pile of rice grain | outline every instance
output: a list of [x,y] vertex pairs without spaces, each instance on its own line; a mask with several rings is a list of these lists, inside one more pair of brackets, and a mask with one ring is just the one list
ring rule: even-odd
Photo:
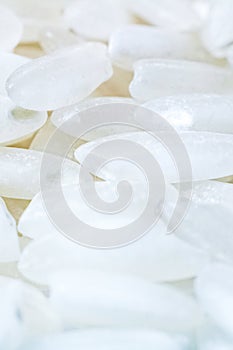
[[[0,0],[0,311],[0,350],[212,350],[233,349],[233,59],[233,0]],[[64,199],[72,213],[84,223],[80,233],[84,239],[94,227],[94,236],[103,231],[120,230],[133,224],[144,211],[149,197],[157,201],[157,193],[149,188],[142,169],[120,157],[127,150],[119,150],[119,158],[108,164],[106,157],[108,146],[118,141],[134,144],[157,161],[165,180],[166,193],[162,217],[140,239],[113,249],[94,249],[66,238],[66,232],[78,230],[58,199],[50,208],[44,204],[44,192],[49,200],[57,195],[56,184],[60,182]],[[156,115],[160,115],[166,126],[170,125],[185,149],[192,169],[192,179],[180,178],[169,152],[145,130],[139,130],[132,125],[119,125],[113,120],[101,128],[96,127],[103,116],[100,112],[107,105],[116,110],[118,105],[127,106],[121,120],[128,118],[127,111],[137,108],[148,112],[156,126]],[[171,234],[167,235],[167,225],[177,202],[179,187],[192,180],[192,196],[187,196],[190,202],[182,221]],[[102,208],[111,207],[128,188],[119,186],[126,180],[130,182],[133,195],[130,201],[121,211],[95,210],[93,204],[98,194]],[[76,140],[70,123],[80,126],[84,113],[89,118],[88,110],[93,111],[93,125]],[[86,168],[86,160],[92,151],[99,167]],[[61,176],[54,167],[63,151],[64,162]],[[51,213],[66,225],[64,235],[51,217]],[[44,186],[40,182],[45,159],[49,160]],[[86,188],[87,198],[83,198],[82,187]],[[55,140],[52,152],[48,145]]]

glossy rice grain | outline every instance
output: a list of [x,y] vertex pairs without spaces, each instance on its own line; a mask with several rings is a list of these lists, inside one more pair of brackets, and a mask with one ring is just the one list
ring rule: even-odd
[[41,334],[49,334],[53,332],[58,332],[61,328],[61,321],[59,316],[52,308],[48,300],[41,291],[31,285],[17,279],[0,276],[0,283],[1,309],[5,318],[5,323],[0,320],[1,327],[0,336],[0,344],[7,344],[6,349],[18,349],[17,340],[23,343],[27,337],[34,336],[41,336]]
[[233,74],[232,70],[212,65],[206,63],[182,61],[183,60],[152,60],[142,60],[136,63],[134,67],[134,78],[130,85],[129,89],[132,97],[141,101],[147,101],[156,98],[172,95],[196,93],[209,94],[211,93],[224,95],[225,94],[233,94]]
[[95,350],[98,348],[102,350],[114,350],[119,348],[122,350],[144,350],[145,348],[148,350],[154,350],[155,348],[159,348],[159,350],[186,350],[190,342],[188,337],[180,335],[174,335],[156,330],[127,330],[119,329],[115,330],[106,328],[101,329],[81,330],[65,332],[57,335],[46,336],[30,340],[24,344],[23,350],[64,350],[65,347],[71,350],[83,349],[88,350]]
[[218,133],[233,134],[233,96],[226,96],[211,94],[190,94],[188,95],[167,96],[149,101],[144,104],[145,107],[164,117],[170,124],[178,130],[197,131],[205,131]]
[[23,30],[23,25],[20,19],[16,16],[14,12],[9,9],[1,4],[0,7],[0,48],[1,52],[11,52],[18,44],[19,43],[22,36]]
[[[133,99],[120,97],[101,97],[97,98],[89,98],[74,105],[70,106],[57,110],[53,112],[51,117],[51,121],[56,127],[67,133],[70,129],[72,133],[71,136],[78,137],[77,133],[75,133],[75,128],[66,127],[66,125],[71,125],[77,123],[77,122],[84,111],[102,105],[116,104],[120,103],[131,104],[137,104]],[[93,128],[93,130],[88,130],[85,134],[81,135],[81,139],[88,141],[95,139],[99,137],[107,136],[113,134],[135,130],[135,128],[127,125],[113,124],[111,125],[104,125],[97,128]]]
[[67,47],[72,46],[76,46],[83,43],[84,39],[80,36],[76,35],[72,32],[65,28],[57,26],[51,27],[53,26],[48,26],[41,30],[39,40],[40,45],[44,51],[44,52],[49,54],[50,53],[57,50]]
[[35,132],[42,127],[45,123],[47,119],[47,112],[36,112],[28,110],[23,109],[14,105],[11,100],[7,97],[0,97],[0,145],[11,145],[29,136]]
[[[114,275],[101,272],[84,270],[79,272],[72,269],[68,270],[60,270],[50,276],[49,280],[50,296],[50,300],[55,309],[60,313],[65,323],[71,327],[112,327],[137,328],[158,329],[170,331],[190,331],[196,327],[201,320],[201,313],[194,299],[169,286],[161,285],[157,285],[139,278],[115,274]],[[88,314],[86,311],[88,307]]]
[[214,0],[211,4],[209,13],[204,24],[202,31],[202,40],[204,45],[211,53],[217,57],[225,57],[228,46],[232,45],[233,39],[233,24],[232,20],[233,12],[233,2],[230,0],[223,0],[225,1],[218,0]]
[[133,25],[129,26],[123,27],[113,33],[110,39],[109,46],[109,50],[111,58],[115,64],[124,69],[129,70],[133,70],[133,66],[135,62],[141,59],[160,59],[164,58],[169,59],[184,59],[196,61],[213,61],[213,58],[203,48],[200,40],[197,35],[193,33],[181,32],[173,29],[142,25]]
[[143,20],[150,24],[163,27],[175,28],[181,31],[195,31],[200,25],[200,20],[192,5],[189,0],[129,0],[130,7],[133,13]]
[[7,90],[10,97],[18,106],[28,109],[41,111],[57,109],[69,105],[73,104],[83,99],[89,95],[102,83],[110,78],[112,74],[112,69],[110,61],[107,55],[105,44],[95,43],[88,43],[80,46],[64,49],[53,54],[36,59],[29,63],[21,67],[10,76],[7,82]]
[[207,314],[220,329],[225,332],[232,337],[233,333],[232,318],[232,312],[231,314],[233,299],[232,301],[233,283],[233,272],[232,265],[222,264],[214,262],[205,269],[200,274],[195,283],[195,289],[198,300]]
[[[105,164],[106,160],[104,155],[98,151],[97,146],[102,145],[106,142],[116,142],[119,140],[125,140],[133,143],[138,144],[148,151],[148,155],[152,155],[159,164],[164,177],[168,182],[173,183],[180,182],[179,175],[173,161],[170,151],[164,148],[162,144],[148,132],[131,132],[100,138],[86,144],[80,146],[75,152],[76,159],[82,164],[87,155],[91,155],[103,164],[102,168],[94,173],[102,179],[114,179],[121,178],[123,172],[128,180],[137,178],[138,174],[135,167],[131,164],[130,160],[137,156],[133,151],[129,152],[128,161],[117,159],[113,162],[109,162]],[[182,179],[182,181],[198,181],[229,176],[233,174],[233,166],[231,161],[233,157],[233,135],[208,132],[200,132],[180,131],[179,135],[186,148],[186,152],[189,157],[192,168],[192,177]],[[179,152],[175,145],[173,152]],[[170,137],[169,132],[166,137]],[[187,167],[186,162],[183,167]]]
[[[0,195],[5,197],[23,199],[32,199],[40,190],[40,173],[43,156],[43,153],[31,150],[6,147],[0,147],[0,166],[1,170],[0,177]],[[78,178],[79,167],[77,163],[68,160],[64,168],[64,177],[62,181],[67,184],[76,183]],[[48,180],[48,184],[52,185],[54,181],[59,175],[56,171],[50,173]],[[51,161],[53,161],[53,157],[51,154]]]
[[[152,281],[174,281],[195,276],[198,272],[208,261],[208,255],[186,244],[172,235],[165,235],[166,229],[166,222],[163,217],[156,225],[139,240],[120,249],[104,250],[92,250],[87,247],[83,247],[66,239],[55,225],[44,207],[42,198],[39,193],[32,201],[19,220],[18,230],[23,235],[37,241],[28,246],[23,252],[19,266],[21,273],[33,281],[43,284],[47,282],[48,275],[59,268],[93,269],[139,276]],[[78,196],[76,191],[70,187],[68,197],[66,188],[64,191],[66,200],[75,215],[84,222],[95,227],[108,228],[124,227],[134,218],[140,217],[141,209],[145,202],[144,189],[137,188],[129,209],[123,211],[119,214],[96,214],[91,207],[87,208],[82,198]],[[175,198],[171,195],[165,200],[166,212],[169,218],[174,209]],[[107,197],[105,190],[105,201],[110,201],[114,192],[114,184],[112,184]],[[56,205],[57,215],[63,215],[58,202]],[[103,185],[101,191],[98,185],[98,192],[101,198],[103,197]],[[67,229],[63,234],[68,234],[69,226]],[[175,259],[176,264],[172,264]]]
[[7,96],[7,92],[5,87],[7,80],[12,73],[18,68],[22,65],[29,62],[29,58],[11,53],[1,53],[0,56],[0,65],[1,69],[0,80],[0,95]]
[[131,16],[124,1],[120,0],[81,0],[72,3],[64,10],[64,19],[68,27],[78,34],[90,40],[108,41],[109,37],[115,29],[124,25],[130,24],[132,20]]
[[223,183],[216,181],[209,181],[194,185],[191,205],[182,223],[177,229],[176,234],[179,238],[200,249],[204,252],[212,256],[213,258],[232,263],[233,259],[232,223],[233,209],[233,184]]
[[9,262],[16,261],[19,259],[20,253],[19,242],[18,237],[15,220],[14,219],[9,212],[3,200],[3,199],[0,198],[0,261],[1,263],[5,263]]

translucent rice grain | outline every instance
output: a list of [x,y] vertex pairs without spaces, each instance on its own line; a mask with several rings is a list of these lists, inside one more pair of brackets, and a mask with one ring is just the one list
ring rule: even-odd
[[207,320],[207,321],[203,326],[198,329],[197,338],[197,343],[198,349],[203,350],[217,350],[221,349],[226,350],[231,350],[232,348],[232,336],[225,332],[220,328],[214,324],[211,320]]
[[233,2],[230,0],[216,0],[211,2],[210,11],[203,28],[202,35],[203,42],[206,48],[213,54],[218,57],[224,57],[228,45],[232,44],[233,40],[233,23],[232,19],[233,13]]
[[[97,250],[92,254],[91,250],[75,244],[60,236],[60,232],[53,230],[47,224],[48,235],[53,232],[52,235],[36,241],[27,246],[22,254],[18,267],[23,276],[36,283],[44,284],[48,283],[48,275],[62,268],[70,269],[75,268],[78,270],[87,268],[102,271],[132,275],[144,278],[153,282],[165,282],[178,281],[195,277],[207,263],[208,259],[207,255],[194,248],[189,244],[185,244],[180,240],[173,236],[160,238],[144,237],[139,244],[134,244],[131,249],[123,248],[109,252],[102,252],[102,254]],[[149,236],[153,236],[157,232],[151,232]]]
[[150,60],[142,60],[135,64],[134,69],[135,75],[130,87],[130,93],[135,99],[142,100],[147,100],[168,95],[186,94],[193,93],[200,93],[207,94],[211,93],[220,94],[233,94],[233,73],[230,69],[222,68],[204,63],[174,60]]
[[233,96],[225,96],[210,94],[211,95],[199,94],[191,94],[187,95],[170,96],[151,100],[144,104],[144,107],[151,109],[156,113],[162,116],[178,130],[203,131],[222,133],[233,133]]
[[[86,156],[90,154],[99,160],[103,164],[102,168],[94,174],[103,179],[116,179],[121,177],[122,173],[127,174],[125,178],[132,179],[137,178],[136,166],[133,167],[130,161],[135,155],[129,153],[128,157],[129,161],[117,159],[112,162],[104,164],[107,159],[94,148],[109,141],[126,140],[139,144],[151,154],[152,154],[159,164],[166,181],[173,183],[180,182],[176,167],[169,153],[158,140],[155,139],[150,133],[142,132],[132,132],[104,137],[80,146],[75,152],[76,159],[82,164]],[[202,132],[197,132],[181,131],[179,135],[185,146],[192,166],[192,180],[197,181],[212,179],[228,176],[233,174],[233,165],[231,160],[233,159],[233,135],[225,134]],[[188,178],[183,180],[188,181],[192,181]]]
[[232,69],[233,67],[233,45],[230,45],[226,50],[226,57]]
[[53,19],[41,17],[41,18],[40,18],[27,17],[23,18],[24,29],[23,34],[21,41],[24,44],[33,44],[40,43],[41,34],[47,27],[51,26],[55,28],[59,27],[60,28],[62,29],[63,27],[60,22],[60,18],[53,18]]
[[63,26],[62,19],[61,15],[64,8],[70,0],[43,0],[39,1],[35,0],[1,0],[1,3],[12,9],[20,18],[23,23],[23,35],[20,42],[27,43],[34,43],[39,41],[40,31],[48,26],[55,25]]
[[[95,228],[108,229],[110,230],[123,227],[133,222],[138,217],[140,217],[145,209],[148,198],[148,193],[147,184],[142,182],[138,185],[137,183],[132,183],[132,187],[133,193],[131,197],[130,203],[125,210],[120,211],[114,215],[109,215],[109,213],[101,212],[96,211],[89,207],[85,200],[83,200],[83,194],[85,183],[80,186],[67,186],[63,189],[63,193],[66,203],[75,215],[82,221],[88,225],[94,226]],[[99,182],[94,185],[100,198],[108,203],[117,199],[115,183]],[[175,194],[173,191],[168,193],[168,188],[166,201],[172,201],[177,195],[176,191],[174,188]],[[93,197],[92,187],[86,183],[86,189],[89,195]],[[58,212],[62,213],[62,209],[59,204],[61,204],[56,202]],[[50,190],[49,196],[54,197],[54,192]]]
[[213,61],[213,59],[203,48],[200,41],[196,35],[192,33],[184,33],[171,29],[140,25],[133,25],[124,27],[114,32],[110,39],[109,48],[110,55],[114,63],[123,68],[129,70],[133,70],[133,64],[140,59],[160,59],[164,58],[169,59],[182,59],[202,61]]
[[[90,98],[71,106],[70,106],[54,111],[51,117],[51,120],[54,125],[62,130],[63,130],[62,125],[66,123],[69,120],[75,119],[79,118],[79,114],[83,111],[87,110],[89,108],[101,105],[113,103],[117,103],[136,104],[134,100],[129,98],[111,97],[101,97],[97,98]],[[104,126],[100,128],[95,129],[86,133],[86,134],[82,136],[82,139],[87,141],[95,139],[101,137],[111,135],[117,133],[135,130],[135,128],[128,126],[114,125],[109,126]],[[66,131],[64,127],[64,132]]]
[[[40,172],[43,153],[35,151],[15,148],[0,147],[0,166],[1,170],[0,177],[0,196],[23,199],[32,199],[40,190]],[[62,178],[62,184],[72,184],[77,183],[79,168],[77,163],[67,160],[65,163],[64,172]],[[60,175],[55,172],[50,174],[48,181],[48,185],[52,186],[54,179]],[[51,156],[51,161],[53,160],[53,156]]]
[[[0,279],[1,315],[0,320],[1,328],[0,335],[2,335],[2,327],[4,323],[5,338],[10,336],[11,330],[16,323],[18,329],[13,329],[12,335],[14,340],[17,335],[18,331],[21,333],[22,338],[29,336],[38,336],[40,335],[58,331],[61,329],[61,321],[59,315],[54,311],[47,298],[36,288],[19,280],[3,277],[1,275]],[[3,312],[2,306],[5,305],[4,309],[5,315]]]
[[40,37],[39,41],[40,45],[42,48],[46,53],[50,53],[57,50],[62,48],[76,45],[76,46],[84,42],[84,39],[81,37],[76,35],[67,29],[66,28],[56,27],[47,27],[42,30],[40,34]]
[[[173,236],[164,236],[166,228],[165,224],[161,220],[142,238],[138,241],[119,249],[107,250],[93,250],[76,244],[68,240],[62,234],[52,222],[44,206],[41,195],[37,195],[32,201],[20,219],[18,228],[20,233],[37,241],[26,247],[20,260],[19,269],[24,276],[37,283],[47,284],[47,275],[60,268],[93,269],[119,273],[124,273],[144,277],[152,281],[171,281],[194,277],[199,271],[208,261],[208,256],[195,249]],[[67,203],[70,207],[75,215],[83,221],[95,227],[112,228],[126,225],[134,218],[139,216],[139,210],[145,199],[138,188],[136,194],[138,203],[135,207],[135,199],[133,198],[134,203],[129,206],[133,209],[127,212],[123,211],[122,215],[101,215],[94,213],[90,208],[86,210],[84,204],[83,199],[78,196],[76,191],[71,191],[68,199],[67,188],[64,192]],[[167,198],[165,204],[170,207],[166,211],[168,216],[172,209],[174,204],[172,200]],[[61,211],[57,203],[57,212],[60,216]],[[98,189],[98,193],[102,198],[102,193]],[[108,196],[105,200],[110,200]]]
[[1,4],[0,7],[0,50],[4,52],[13,51],[13,49],[17,46],[20,41],[22,34],[23,30],[23,26],[19,18],[9,9]]
[[[194,350],[233,350],[233,182],[233,121],[233,0],[0,0],[0,350]],[[146,127],[144,132],[128,124],[122,125],[110,123],[79,136],[74,143],[75,129],[68,128],[66,123],[74,119],[78,125],[88,108],[119,103],[141,106],[159,115],[174,128],[181,143],[177,148],[171,134],[158,125],[155,138]],[[86,246],[100,243],[89,238],[90,226],[98,235],[98,230],[124,230],[128,226],[129,237],[139,239],[117,249],[91,249]],[[47,154],[47,177],[42,174],[48,141],[57,130],[71,146],[60,163],[62,169],[57,169],[57,154],[62,148],[62,140]],[[151,196],[159,206],[154,205],[155,223],[142,228],[141,237],[130,235],[131,227],[145,219]],[[170,235],[166,233],[172,225],[178,198],[189,205],[181,222]],[[114,202],[120,204],[123,198],[120,185],[124,180],[132,189],[129,202],[117,211],[112,210]],[[154,159],[161,171],[151,171],[156,184],[160,183],[164,198],[153,192],[147,172]],[[86,181],[81,182],[79,169],[87,166]],[[77,217],[77,222],[71,221],[64,207]],[[63,200],[56,200],[58,186],[63,192]],[[187,185],[187,191],[179,194],[180,182]],[[181,142],[189,157],[182,160]],[[104,205],[100,209],[95,201],[98,196]],[[131,141],[132,148],[116,141]],[[128,155],[122,157],[121,145],[128,151]],[[188,158],[192,166],[192,177],[189,171]],[[122,243],[117,238],[108,244]],[[15,54],[21,52],[34,60]],[[66,237],[72,237],[81,241],[76,243]],[[142,149],[144,156],[142,160],[138,147]],[[132,125],[136,119],[131,115]]]
[[67,25],[75,32],[89,39],[107,41],[114,30],[123,25],[130,24],[132,20],[131,16],[125,6],[121,0],[94,0],[96,1],[88,0],[81,0],[76,2],[71,3],[66,9],[64,13],[64,18]]
[[66,348],[70,350],[84,349],[87,350],[94,350],[98,349],[105,350],[114,350],[118,349],[125,350],[152,350],[156,349],[163,350],[186,350],[190,340],[186,337],[181,335],[174,335],[167,333],[160,332],[156,330],[151,331],[149,330],[112,330],[104,328],[105,329],[97,329],[73,331],[66,332],[51,336],[37,338],[27,342],[23,346],[23,350],[63,350]]
[[12,262],[10,263],[0,263],[0,272],[1,276],[4,276],[16,278],[19,277],[19,273],[17,268],[17,264],[16,262]]
[[192,3],[188,0],[129,0],[131,10],[138,16],[145,21],[151,24],[158,26],[174,28],[178,29],[182,31],[193,31],[197,29],[200,24],[200,20],[192,5]]
[[194,0],[192,3],[192,5],[198,15],[201,20],[202,25],[203,23],[207,18],[209,14],[211,3],[211,1],[209,0]]
[[29,59],[23,56],[18,55],[9,53],[1,53],[0,56],[0,65],[1,69],[0,80],[0,95],[7,96],[7,92],[5,87],[6,83],[7,80],[12,73],[18,68],[22,65],[30,61],[29,60]]
[[20,255],[20,251],[17,231],[16,228],[16,224],[14,219],[9,212],[3,200],[0,197],[0,262],[3,263],[11,262],[16,261],[18,260]]
[[170,286],[158,285],[148,282],[142,279],[121,275],[85,270],[78,272],[74,270],[62,270],[50,276],[49,280],[50,296],[50,300],[55,309],[60,313],[65,324],[69,327],[99,327],[146,328],[157,328],[162,330],[175,331],[187,331],[191,330],[197,326],[201,319],[200,311],[193,298],[186,296]]
[[[51,118],[49,118],[46,124],[38,131],[30,144],[29,150],[33,150],[43,152],[46,148],[46,146],[49,140],[52,135],[56,130],[56,128],[51,122]],[[86,141],[79,140],[75,142],[66,155],[67,159],[69,159],[76,162],[76,161],[74,157],[74,150]],[[70,137],[70,144],[74,143],[72,142],[74,141],[72,137]],[[50,151],[55,154],[56,154],[56,149]],[[68,140],[68,136],[66,136],[66,141]]]
[[73,104],[83,99],[93,92],[101,83],[109,79],[112,74],[112,69],[110,61],[107,56],[106,47],[104,44],[96,43],[88,43],[76,47],[64,49],[53,54],[36,59],[15,71],[9,78],[7,82],[7,90],[10,97],[18,106],[29,109],[38,111],[58,109],[67,105]]
[[200,274],[195,284],[195,288],[198,299],[202,306],[205,311],[212,319],[221,329],[229,334],[233,335],[233,323],[232,319],[233,301],[233,270],[231,265],[227,265],[216,263],[212,263]]
[[79,113],[93,107],[106,104],[115,103],[135,103],[133,99],[120,97],[100,97],[98,98],[89,98],[74,105],[68,106],[55,111],[52,114],[51,120],[54,125],[58,128],[59,128],[66,122],[74,117],[74,118],[78,118]]
[[0,97],[0,145],[9,145],[17,142],[33,133],[43,126],[47,119],[47,112],[35,112],[23,109],[15,106],[8,97]]
[[[143,106],[162,116],[174,127],[178,130],[189,131],[203,131],[223,133],[233,133],[233,96],[224,96],[212,94],[208,95],[202,94],[190,94],[188,95],[184,95],[170,96],[159,98],[146,102]],[[73,118],[75,120],[79,117],[79,113],[91,107],[107,103],[136,103],[133,99],[105,97],[104,98],[88,99],[73,106],[63,108],[53,112],[51,119],[52,123],[58,128],[62,128],[62,124]],[[97,138],[124,132],[137,131],[139,130],[129,126],[114,126],[112,125],[93,130],[82,136],[83,140],[91,141]]]
[[9,287],[3,288],[3,282],[2,281],[3,277],[1,277],[0,300],[1,313],[0,322],[0,347],[3,349],[17,350],[22,343],[25,339],[25,332],[24,325],[21,321],[20,316],[21,316],[19,312],[15,306],[12,299],[14,299],[13,295],[12,287],[9,291]]
[[58,16],[61,12],[64,7],[71,0],[40,0],[39,2],[36,0],[20,0],[20,2],[17,0],[1,0],[1,3],[13,10],[19,16],[24,18],[28,17],[35,18],[50,18],[50,19]]
[[177,236],[187,242],[195,246],[214,257],[232,263],[233,259],[232,223],[233,211],[233,184],[230,184],[213,181],[195,184],[193,191],[192,202],[186,217],[176,232]]

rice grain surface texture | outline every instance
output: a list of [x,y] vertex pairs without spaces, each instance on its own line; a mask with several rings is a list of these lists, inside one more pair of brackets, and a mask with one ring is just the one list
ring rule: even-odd
[[233,14],[233,0],[0,0],[0,350],[233,350]]

